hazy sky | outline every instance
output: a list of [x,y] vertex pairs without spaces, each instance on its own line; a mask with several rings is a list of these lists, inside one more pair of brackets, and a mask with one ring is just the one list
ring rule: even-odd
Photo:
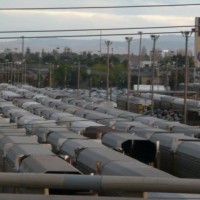
[[[73,10],[39,10],[35,11],[31,10],[25,11],[0,11],[0,31],[19,30],[34,30],[57,29],[79,29],[92,28],[99,29],[103,28],[144,27],[159,26],[190,25],[194,25],[194,18],[200,15],[199,12],[200,6],[187,6],[183,7],[170,7],[148,8],[131,8],[109,9],[95,9]],[[66,7],[89,6],[111,6],[140,5],[163,4],[169,4],[200,3],[200,0],[175,0],[171,1],[157,0],[142,0],[95,0],[41,0],[0,0],[0,8],[30,7]],[[48,33],[29,33],[31,34],[23,33],[17,34],[0,34],[0,37],[9,36],[21,36],[48,35]],[[51,35],[94,34],[99,34],[100,30],[91,32],[50,33]],[[124,36],[115,37],[112,37],[113,40],[124,40]],[[129,30],[128,33],[136,33],[141,30]],[[144,32],[159,31],[161,30],[142,30]],[[182,28],[181,30],[190,30],[190,28]],[[125,33],[125,31],[115,32],[112,33]],[[103,33],[111,33],[111,31],[103,31]]]

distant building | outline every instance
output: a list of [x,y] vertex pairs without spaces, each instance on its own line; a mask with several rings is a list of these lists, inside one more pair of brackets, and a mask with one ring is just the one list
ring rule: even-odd
[[195,20],[195,54],[194,59],[195,57],[195,63],[196,67],[200,67],[200,17],[196,17]]
[[[138,85],[134,85],[133,88],[134,91],[138,91],[136,90],[139,89],[140,92],[151,92],[152,90],[152,85],[139,85],[139,88],[138,87]],[[165,91],[170,90],[163,85],[154,85],[154,91],[158,91],[156,92],[160,91],[164,92]]]

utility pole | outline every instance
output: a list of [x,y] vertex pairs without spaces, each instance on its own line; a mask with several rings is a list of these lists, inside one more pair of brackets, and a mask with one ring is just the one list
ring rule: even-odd
[[156,43],[157,39],[158,41],[159,35],[151,35],[151,39],[153,40],[153,51],[152,49],[153,54],[152,67],[152,88],[151,103],[151,113],[153,116],[154,110],[154,81],[155,67],[155,55]]
[[141,64],[142,58],[141,60],[142,56],[141,53],[142,55],[142,32],[138,32],[140,36],[139,49],[139,59],[138,74],[138,79],[137,88],[137,92],[139,95],[139,91],[140,79],[140,74]]
[[64,72],[65,72],[64,79],[64,84],[66,88],[67,86],[67,67],[65,65]]
[[126,40],[128,44],[128,66],[127,81],[127,111],[130,111],[130,96],[131,82],[131,75],[130,60],[130,44],[133,38],[131,37],[125,37]]
[[102,42],[102,30],[100,30],[100,37],[99,46],[100,44],[99,49],[100,47],[99,52],[99,56],[101,59],[102,53],[102,46],[101,48]]
[[181,32],[183,37],[185,37],[185,77],[184,92],[184,122],[183,120],[184,124],[187,124],[187,100],[188,84],[188,70],[189,66],[188,53],[188,38],[192,35],[192,31],[183,31]]
[[24,36],[22,36],[22,84],[24,80],[25,84],[26,82],[26,69],[24,61]]
[[110,58],[109,51],[110,47],[112,44],[112,42],[110,41],[105,41],[105,43],[107,47],[107,71],[106,86],[106,100],[109,100],[109,92],[110,82],[109,84],[110,80],[110,62],[109,58],[110,60],[109,56]]
[[39,53],[39,59],[38,72],[38,88],[42,87],[41,86],[41,65],[42,53]]
[[79,97],[80,83],[80,62],[78,62],[78,66],[77,77],[77,99]]
[[49,69],[49,86],[51,89],[52,85],[52,64],[50,62]]

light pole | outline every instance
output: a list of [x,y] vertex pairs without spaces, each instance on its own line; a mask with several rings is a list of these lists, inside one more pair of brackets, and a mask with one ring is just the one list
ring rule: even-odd
[[130,44],[133,38],[131,37],[125,37],[125,38],[128,43],[128,66],[127,81],[127,111],[130,111],[130,95],[131,81],[131,76],[130,61]]
[[80,83],[80,62],[78,62],[78,66],[77,77],[77,99],[79,97]]
[[39,59],[38,72],[38,88],[40,88],[41,84],[41,63],[42,57],[42,53],[39,53]]
[[99,49],[100,47],[99,52],[99,56],[101,59],[102,53],[102,47],[101,49],[102,41],[102,30],[100,30],[100,37],[99,46],[100,44]]
[[22,36],[22,84],[24,80],[25,84],[26,82],[26,68],[24,56],[24,36]]
[[155,55],[156,43],[157,39],[158,41],[159,35],[151,35],[151,39],[153,40],[153,51],[152,49],[153,54],[152,67],[152,88],[151,103],[151,113],[153,116],[154,108],[154,80],[155,66]]
[[50,63],[49,68],[49,86],[51,89],[52,85],[52,63]]
[[92,82],[91,77],[91,69],[88,68],[86,72],[87,72],[87,74],[89,77],[88,87],[89,91],[89,97],[91,97],[91,80]]
[[109,100],[109,88],[110,82],[109,84],[110,79],[109,81],[110,77],[110,63],[109,58],[110,60],[109,55],[110,57],[109,53],[110,45],[111,47],[112,43],[111,41],[105,41],[105,43],[107,47],[107,71],[106,86],[106,100]]
[[65,72],[64,79],[64,84],[66,88],[67,86],[67,67],[65,65],[64,72]]
[[138,79],[137,88],[137,92],[139,95],[139,91],[140,79],[140,74],[141,64],[142,58],[141,60],[142,56],[141,54],[142,54],[141,50],[142,52],[142,32],[138,32],[140,36],[139,49],[139,59],[138,74]]
[[188,72],[189,64],[188,60],[189,62],[188,57],[188,38],[191,36],[192,32],[193,31],[183,31],[181,32],[183,37],[185,37],[185,77],[184,92],[184,124],[187,124],[187,90],[188,88],[187,89],[188,85]]
[[178,85],[178,58],[176,58],[175,67],[175,91],[177,91]]
[[15,61],[17,60],[17,52],[18,48],[14,48],[14,52],[13,61],[13,81],[16,85],[17,71],[18,73],[17,66],[17,65]]

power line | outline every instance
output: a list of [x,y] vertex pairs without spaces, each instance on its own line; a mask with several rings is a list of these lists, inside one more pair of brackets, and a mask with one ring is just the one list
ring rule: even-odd
[[[87,37],[98,37],[100,36],[100,34],[84,34],[82,35],[52,35],[46,36],[48,35],[42,36],[23,36],[24,38],[29,39],[35,39],[33,38],[37,39],[52,38],[70,38]],[[101,34],[101,37],[102,36],[118,36],[139,35],[139,33],[112,33],[110,34]],[[143,32],[143,35],[160,34],[160,35],[163,34],[171,34],[182,33],[179,31],[169,31],[167,32]],[[23,37],[19,36],[14,36],[12,37],[0,37],[0,41],[2,39],[18,39]]]
[[74,32],[78,31],[76,32],[83,31],[98,31],[102,30],[100,31],[117,30],[127,30],[144,29],[160,29],[177,28],[181,28],[192,27],[196,27],[193,25],[178,25],[176,26],[163,26],[147,27],[126,27],[122,28],[124,27],[108,28],[101,28],[85,29],[62,29],[64,30],[59,29],[51,30],[22,30],[6,31],[0,31],[0,33],[23,33],[40,32],[38,33],[43,32]]
[[155,7],[153,8],[162,7],[178,7],[195,6],[199,6],[200,4],[155,4],[153,5],[133,5],[115,6],[86,6],[68,7],[31,7],[33,8],[29,7],[19,8],[20,7],[12,8],[0,8],[1,11],[5,10],[6,11],[11,11],[16,10],[14,11],[23,10],[72,10],[89,9],[112,9],[129,8],[144,8]]

